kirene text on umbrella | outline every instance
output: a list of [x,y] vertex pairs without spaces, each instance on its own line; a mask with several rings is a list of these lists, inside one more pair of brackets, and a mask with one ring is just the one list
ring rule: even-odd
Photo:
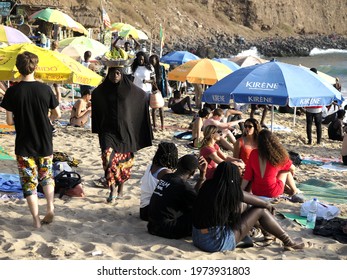
[[276,83],[272,83],[260,82],[255,82],[247,81],[245,87],[251,89],[258,89],[275,90],[279,88],[278,85],[280,84]]

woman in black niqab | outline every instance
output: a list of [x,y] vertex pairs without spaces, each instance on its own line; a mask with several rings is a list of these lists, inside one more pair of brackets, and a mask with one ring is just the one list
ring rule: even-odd
[[[99,141],[107,184],[110,189],[110,195],[107,201],[110,202],[115,198],[123,196],[123,183],[130,178],[130,170],[134,161],[134,152],[146,147],[151,146],[153,135],[151,127],[148,103],[145,92],[136,86],[124,75],[121,67],[110,67],[105,79],[92,93],[92,133],[97,133],[99,137]],[[118,196],[113,195],[116,185],[118,188]]]

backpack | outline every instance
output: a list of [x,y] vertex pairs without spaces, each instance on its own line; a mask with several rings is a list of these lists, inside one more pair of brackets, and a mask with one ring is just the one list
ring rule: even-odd
[[288,153],[291,160],[294,166],[300,166],[302,160],[299,154],[295,152],[291,151],[288,152]]
[[71,171],[65,171],[65,170],[61,172],[54,178],[55,182],[55,193],[59,193],[59,198],[63,198],[63,195],[73,196],[84,197],[84,193],[81,184],[81,177],[77,172]]

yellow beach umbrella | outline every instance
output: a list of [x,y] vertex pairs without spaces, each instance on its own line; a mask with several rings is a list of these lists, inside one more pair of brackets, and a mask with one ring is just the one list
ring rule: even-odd
[[121,31],[119,30],[126,29],[131,29],[135,28],[135,27],[129,24],[120,22],[116,22],[111,25],[112,26],[106,29],[112,32]]
[[17,44],[0,49],[0,80],[14,80],[18,79],[20,75],[15,65],[17,55],[26,51],[36,54],[39,58],[38,66],[35,72],[35,77],[44,81],[45,82],[61,82],[79,84],[83,84],[93,86],[97,86],[103,78],[99,75],[68,56],[55,51],[48,50],[29,43],[25,43],[23,44]]
[[148,40],[148,36],[142,31],[138,29],[134,28],[127,29],[123,27],[118,33],[118,36],[125,38],[129,37],[129,35],[132,35],[133,38],[141,40]]
[[177,67],[168,73],[168,79],[171,80],[181,81],[182,82],[187,81],[191,83],[212,85],[226,76],[233,72],[232,70],[224,64],[214,61],[210,59],[204,58],[205,59],[191,60]]

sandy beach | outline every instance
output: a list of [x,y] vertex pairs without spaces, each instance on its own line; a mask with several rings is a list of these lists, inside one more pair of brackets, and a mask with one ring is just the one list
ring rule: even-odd
[[[0,260],[169,260],[341,260],[347,260],[347,245],[339,242],[333,238],[313,235],[312,231],[289,219],[278,217],[281,224],[291,236],[311,242],[312,247],[292,252],[283,251],[282,245],[279,240],[265,247],[257,245],[246,249],[239,248],[231,252],[205,253],[193,246],[191,238],[171,240],[150,235],[147,231],[146,222],[139,219],[140,187],[140,180],[148,164],[150,163],[160,141],[171,141],[177,144],[180,156],[197,151],[186,147],[188,141],[174,138],[174,132],[187,130],[191,117],[173,114],[166,106],[165,111],[165,131],[155,132],[153,146],[141,150],[134,155],[136,159],[131,178],[124,186],[124,198],[112,204],[106,204],[108,190],[94,184],[103,174],[97,135],[87,129],[64,126],[58,127],[54,137],[54,151],[64,152],[81,161],[76,170],[82,177],[86,198],[55,197],[55,219],[53,223],[34,231],[26,200],[8,199],[2,196],[7,193],[2,192],[0,201],[1,216],[0,221]],[[340,160],[341,142],[328,140],[327,127],[323,125],[323,139],[321,145],[306,145],[305,115],[297,116],[295,127],[293,125],[293,114],[280,114],[276,112],[273,123],[292,129],[292,131],[275,131],[287,149],[299,153],[301,157],[323,159],[329,161]],[[347,171],[332,170],[309,164],[297,167],[296,180],[298,184],[309,179],[316,179],[335,183],[337,189],[347,189]],[[7,134],[0,134],[0,145],[14,158],[14,143],[15,135]],[[282,201],[275,205],[278,212],[283,212],[300,214],[300,204]],[[18,174],[15,160],[0,160],[0,173]],[[347,216],[347,200],[343,203],[333,203],[342,210],[340,216]],[[68,121],[70,110],[63,110],[62,121]],[[43,215],[45,208],[45,199],[40,199],[40,211]],[[5,124],[5,112],[0,111],[0,123]],[[270,125],[271,114],[268,114],[266,123]],[[243,117],[249,118],[249,110]],[[313,132],[315,137],[315,129],[313,125]]]

